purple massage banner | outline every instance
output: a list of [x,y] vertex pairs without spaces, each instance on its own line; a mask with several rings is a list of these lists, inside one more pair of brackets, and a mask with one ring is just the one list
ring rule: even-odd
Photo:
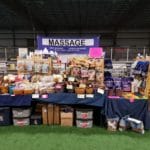
[[89,52],[89,48],[92,47],[99,47],[100,45],[100,38],[98,37],[73,37],[69,38],[61,37],[51,37],[37,36],[37,41],[38,49],[40,50],[44,50],[42,49],[46,48],[50,51],[55,51],[59,53],[60,54],[70,54],[68,53],[75,54],[73,53],[78,54],[76,53],[83,54],[88,54]]

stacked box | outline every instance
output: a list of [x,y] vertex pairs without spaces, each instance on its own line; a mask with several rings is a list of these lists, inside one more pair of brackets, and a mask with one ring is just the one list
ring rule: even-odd
[[31,109],[29,108],[14,108],[12,109],[13,119],[13,124],[16,126],[23,126],[30,125],[30,119]]
[[60,110],[59,106],[55,105],[54,105],[48,104],[50,105],[43,105],[42,110],[42,116],[43,124],[48,125],[59,125],[60,123]]
[[61,112],[61,126],[73,126],[73,112]]
[[1,107],[0,110],[0,126],[12,125],[11,124],[11,112],[9,107]]
[[42,106],[42,120],[44,125],[47,125],[48,123],[48,109],[46,104]]
[[76,126],[82,128],[92,128],[93,126],[93,110],[89,109],[77,109],[76,112]]

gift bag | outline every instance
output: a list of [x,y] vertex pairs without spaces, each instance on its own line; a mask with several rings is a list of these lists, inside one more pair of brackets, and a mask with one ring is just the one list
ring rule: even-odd
[[107,121],[107,130],[110,131],[117,131],[119,119],[118,117],[116,118],[108,118]]

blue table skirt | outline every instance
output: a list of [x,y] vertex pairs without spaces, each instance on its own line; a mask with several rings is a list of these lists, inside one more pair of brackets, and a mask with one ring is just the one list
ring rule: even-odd
[[31,106],[32,96],[30,95],[19,95],[15,96],[5,95],[0,95],[0,107],[9,106],[9,107],[13,106],[11,107],[18,106],[16,107],[23,106]]
[[148,104],[146,100],[137,100],[132,103],[128,100],[122,98],[120,99],[111,99],[107,98],[106,100],[105,107],[105,114],[107,118],[113,118],[117,117],[121,118],[127,115],[129,115],[134,118],[141,120],[142,120],[145,125],[146,130],[147,129],[150,129],[150,118],[148,114]]
[[[47,102],[47,103],[60,104],[70,105],[81,104],[85,105],[94,106],[102,107],[104,106],[105,96],[100,94],[96,94],[95,93],[94,98],[89,98],[81,99],[77,98],[77,96],[76,94],[68,93],[57,93],[53,94],[49,94],[49,95],[48,99],[38,99],[38,101]],[[5,106],[31,106],[31,102],[37,100],[32,100],[32,96],[30,95],[20,95],[16,96],[4,95],[0,95],[0,107]]]
[[108,118],[118,117],[120,118],[126,116],[124,115],[129,115],[132,117],[143,121],[146,129],[150,129],[150,112],[148,112],[148,102],[144,100],[136,100],[135,102],[131,103],[127,100],[125,99],[107,99],[105,95],[97,94],[94,95],[94,98],[92,98],[78,99],[76,94],[70,93],[56,93],[54,94],[49,94],[49,98],[48,99],[44,99],[32,100],[32,96],[30,95],[20,95],[16,96],[4,95],[0,95],[0,107],[9,106],[9,107],[13,107],[18,106],[18,107],[25,106],[31,106],[32,101],[37,101],[55,104],[66,105],[81,105],[94,106],[101,107],[104,109],[105,115]]
[[40,101],[51,103],[57,104],[70,105],[85,105],[92,106],[103,107],[104,105],[105,99],[105,95],[98,94],[98,93],[94,95],[94,98],[89,98],[81,99],[77,98],[77,95],[73,93],[57,93],[53,94],[49,94],[49,98],[47,99],[37,99]]

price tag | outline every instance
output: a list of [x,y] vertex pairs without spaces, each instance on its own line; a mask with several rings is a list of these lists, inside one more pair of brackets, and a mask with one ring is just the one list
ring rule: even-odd
[[65,88],[69,89],[73,89],[73,85],[67,85],[67,87]]
[[32,98],[35,99],[39,98],[39,94],[32,94]]
[[83,94],[79,94],[78,93],[77,98],[84,99],[85,97],[85,95]]
[[68,81],[74,82],[75,81],[75,77],[68,77]]
[[104,90],[99,88],[98,88],[97,92],[101,94],[104,94]]
[[94,94],[86,94],[86,97],[89,98],[94,98]]

